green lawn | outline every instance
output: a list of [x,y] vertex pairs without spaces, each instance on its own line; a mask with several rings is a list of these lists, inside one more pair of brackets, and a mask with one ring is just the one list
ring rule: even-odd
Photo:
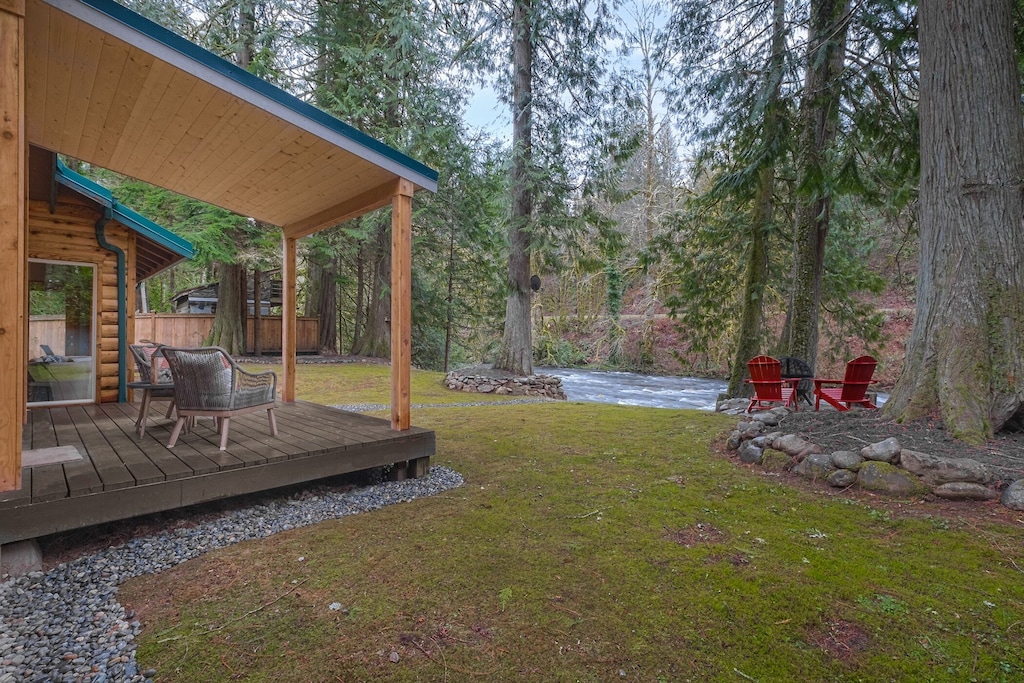
[[[226,548],[157,576],[141,577],[122,587],[121,601],[138,609],[146,627],[138,650],[142,668],[155,667],[165,681],[1017,681],[1024,676],[1024,563],[1020,524],[966,503],[963,516],[936,516],[926,503],[861,502],[792,485],[785,478],[751,472],[712,452],[710,445],[734,420],[705,413],[584,404],[545,404],[417,409],[413,423],[437,430],[437,463],[462,472],[467,485],[445,494]],[[386,402],[387,367],[343,366],[312,371],[333,393],[321,402]],[[441,375],[419,372],[413,402],[435,402],[420,393]],[[300,395],[314,385],[301,367]]]

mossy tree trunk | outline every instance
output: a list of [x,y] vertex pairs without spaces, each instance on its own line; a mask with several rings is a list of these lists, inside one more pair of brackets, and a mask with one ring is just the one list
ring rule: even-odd
[[[768,235],[772,228],[774,212],[775,172],[775,154],[765,153],[763,165],[758,171],[757,184],[751,216],[744,288],[740,324],[737,332],[736,351],[732,364],[727,392],[729,396],[749,396],[753,391],[743,381],[747,376],[747,362],[761,352],[764,296],[768,270],[767,247]],[[781,87],[783,76],[785,48],[785,0],[774,0],[772,48],[768,77],[765,88],[766,98],[762,140],[765,147],[778,149],[778,139],[781,134]]]
[[919,203],[920,249],[916,312],[903,371],[885,411],[891,418],[913,419],[938,413],[954,436],[973,444],[997,432],[1024,404],[1024,134],[1022,129],[1021,90],[1014,49],[1012,0],[922,0],[919,11],[921,80],[920,93],[921,174]]
[[804,89],[800,107],[800,145],[801,153],[800,190],[802,195],[796,210],[796,217],[792,295],[784,332],[783,347],[787,355],[804,359],[813,370],[816,366],[818,346],[821,293],[824,276],[825,247],[832,205],[827,154],[835,141],[839,117],[840,89],[838,82],[844,65],[846,37],[849,20],[849,0],[813,0],[810,4],[810,28]]
[[514,83],[513,88],[513,150],[511,174],[512,201],[509,234],[509,260],[505,322],[502,341],[494,362],[494,367],[525,376],[531,375],[533,371],[530,270],[531,224],[533,209],[533,180],[531,176],[532,155],[533,41],[532,35],[533,9],[531,0],[515,0],[512,13]]

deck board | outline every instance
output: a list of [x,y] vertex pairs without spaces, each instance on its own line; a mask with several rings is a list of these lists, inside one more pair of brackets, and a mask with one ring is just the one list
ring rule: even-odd
[[219,451],[219,438],[212,419],[201,418],[190,432],[181,435],[173,450],[166,447],[174,422],[152,413],[143,438],[134,433],[139,404],[105,404],[32,409],[23,436],[23,449],[73,445],[84,455],[81,461],[22,468],[22,489],[0,493],[0,544],[51,533],[323,478],[383,465],[405,468],[414,476],[424,473],[436,446],[432,431],[414,427],[402,433],[392,430],[387,420],[303,402],[277,404],[275,413],[280,435],[271,437],[265,411],[232,417],[226,451]]

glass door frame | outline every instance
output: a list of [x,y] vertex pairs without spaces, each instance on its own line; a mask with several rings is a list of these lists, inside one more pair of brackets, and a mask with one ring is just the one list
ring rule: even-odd
[[[99,350],[98,338],[100,327],[99,303],[100,299],[100,264],[87,262],[41,258],[28,258],[29,264],[38,263],[53,265],[76,267],[89,267],[92,272],[92,289],[90,317],[89,352],[91,371],[88,384],[88,397],[62,400],[27,401],[27,408],[44,408],[58,406],[92,404],[97,402],[99,365],[98,348]],[[25,308],[28,313],[28,331],[31,332],[31,303],[27,299]],[[30,296],[31,286],[31,280],[27,288],[26,297]]]

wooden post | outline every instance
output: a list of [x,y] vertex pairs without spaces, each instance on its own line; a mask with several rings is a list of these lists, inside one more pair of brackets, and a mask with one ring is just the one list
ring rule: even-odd
[[406,180],[400,180],[392,201],[392,263],[391,286],[391,376],[392,380],[391,413],[392,430],[408,430],[411,425],[410,413],[411,355],[411,251],[412,232],[411,224],[413,184]]
[[296,398],[295,376],[296,368],[297,312],[296,270],[297,266],[297,239],[284,235],[282,270],[283,285],[282,298],[282,357],[283,369],[282,400],[286,402],[294,402]]
[[21,442],[27,392],[27,277],[26,184],[25,91],[24,0],[0,0],[0,246],[0,270],[5,274],[0,281],[0,377],[4,378],[5,389],[0,394],[0,492],[21,488]]

